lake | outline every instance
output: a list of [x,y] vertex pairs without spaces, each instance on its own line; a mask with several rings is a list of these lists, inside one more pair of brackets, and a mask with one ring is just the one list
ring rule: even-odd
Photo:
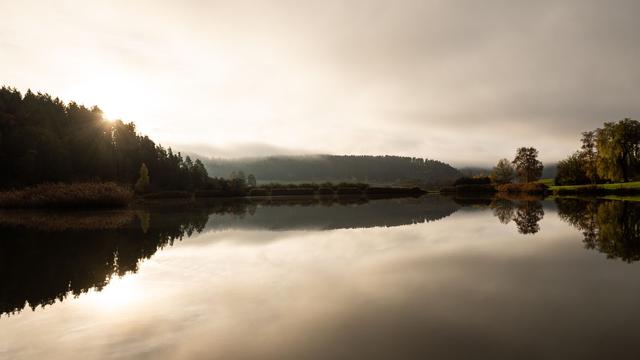
[[638,333],[635,325],[640,323],[640,206],[636,203],[605,200],[558,199],[554,200],[452,198],[430,195],[415,199],[239,201],[163,206],[117,211],[51,212],[0,212],[0,359],[497,359],[569,359],[637,358]]

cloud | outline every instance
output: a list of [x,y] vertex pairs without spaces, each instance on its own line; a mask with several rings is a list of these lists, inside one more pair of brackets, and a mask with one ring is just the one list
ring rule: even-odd
[[[538,146],[545,161],[557,160],[575,150],[580,132],[623,117],[640,118],[640,47],[637,43],[639,3],[635,1],[540,1],[532,2],[456,0],[352,1],[176,1],[146,1],[135,2],[82,3],[71,1],[53,8],[31,0],[12,5],[0,30],[0,44],[30,44],[28,54],[4,46],[0,76],[15,87],[49,91],[66,99],[102,105],[108,114],[137,122],[139,129],[163,143],[204,143],[225,154],[259,155],[266,152],[393,154],[437,158],[457,164],[493,164],[498,158],[511,156],[518,145]],[[42,27],[24,27],[21,20],[27,16]]]
[[235,158],[259,156],[286,155],[300,155],[313,154],[301,152],[299,149],[290,149],[276,146],[265,143],[238,143],[225,146],[216,146],[205,144],[178,144],[171,146],[176,151],[180,151],[187,154],[191,153],[212,158]]

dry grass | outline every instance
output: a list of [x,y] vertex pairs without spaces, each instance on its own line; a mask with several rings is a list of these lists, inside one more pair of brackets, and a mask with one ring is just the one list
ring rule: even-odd
[[133,198],[133,194],[132,190],[112,182],[91,182],[89,183],[74,183],[66,184],[62,183],[48,184],[43,184],[32,187],[19,190],[13,190],[4,192],[0,192],[0,208],[94,208],[123,207],[128,205]]
[[135,219],[136,212],[132,210],[90,211],[79,212],[71,211],[66,211],[28,210],[4,210],[0,212],[0,226],[21,227],[43,231],[93,230],[105,230],[118,229],[133,224]]

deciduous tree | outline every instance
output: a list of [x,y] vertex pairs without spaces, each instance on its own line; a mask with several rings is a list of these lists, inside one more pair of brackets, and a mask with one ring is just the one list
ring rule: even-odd
[[538,180],[542,174],[543,164],[537,159],[538,155],[538,150],[532,147],[522,147],[517,150],[516,156],[512,162],[516,169],[517,175],[521,182],[530,182]]
[[582,133],[581,144],[582,142],[581,149],[579,155],[583,165],[585,174],[592,184],[596,183],[598,178],[597,171],[597,154],[596,135],[597,131],[588,131]]
[[495,183],[500,184],[511,183],[515,176],[515,170],[511,163],[506,159],[501,159],[493,169],[491,176],[491,180]]
[[606,122],[603,128],[597,130],[596,143],[598,152],[597,157],[597,173],[602,178],[614,181],[622,181],[627,182],[638,173],[638,169],[640,162],[640,122],[627,118],[616,123]]

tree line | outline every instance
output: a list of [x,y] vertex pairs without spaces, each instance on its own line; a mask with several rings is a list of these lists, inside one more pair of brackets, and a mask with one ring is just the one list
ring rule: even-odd
[[226,176],[231,173],[242,171],[253,174],[263,182],[322,182],[326,181],[339,182],[397,183],[409,180],[416,180],[424,184],[446,184],[460,177],[460,173],[450,165],[439,161],[413,157],[389,156],[322,155],[311,156],[273,156],[257,158],[227,159],[210,159],[205,161],[205,165],[210,174],[217,176]]
[[555,180],[557,185],[593,184],[611,182],[627,182],[638,178],[640,174],[640,122],[626,118],[617,122],[605,122],[602,127],[582,133],[580,149],[558,163],[558,173]]
[[88,108],[73,102],[67,104],[49,95],[28,91],[23,95],[14,88],[2,87],[0,91],[0,162],[2,169],[0,173],[0,188],[20,187],[48,182],[99,181],[113,181],[129,184],[137,184],[136,189],[145,190],[179,189],[183,190],[204,188],[208,181],[208,172],[200,160],[193,160],[153,142],[149,137],[138,134],[134,124],[121,121],[106,121],[99,107]]
[[539,152],[533,147],[521,147],[516,150],[516,154],[513,160],[509,160],[505,158],[499,160],[495,167],[492,170],[490,176],[463,177],[455,180],[454,185],[485,185],[494,184],[501,185],[508,184],[516,180],[522,183],[530,183],[539,180],[543,172],[544,167],[542,163],[538,158]]

